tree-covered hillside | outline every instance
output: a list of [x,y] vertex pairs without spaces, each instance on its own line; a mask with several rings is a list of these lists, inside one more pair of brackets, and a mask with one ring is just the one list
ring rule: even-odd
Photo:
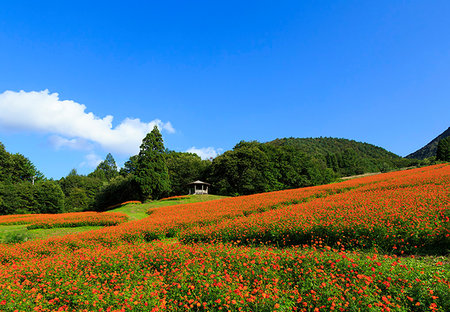
[[449,128],[435,138],[426,145],[413,153],[410,154],[406,156],[406,158],[413,159],[423,159],[431,157],[436,156],[438,144],[440,140],[444,139],[450,136],[450,126]]
[[360,156],[364,158],[400,159],[401,157],[380,147],[371,144],[340,138],[323,137],[315,138],[292,138],[277,139],[267,143],[278,146],[291,146],[304,153],[312,155],[323,155],[335,153],[343,153],[347,150],[350,149],[354,151]]
[[212,163],[209,176],[215,192],[228,195],[239,194],[239,195],[316,185],[328,183],[340,177],[371,172],[384,172],[418,164],[418,160],[408,160],[377,146],[371,144],[358,142],[352,140],[333,138],[284,138],[265,143],[240,141],[233,149],[217,157]]
[[317,159],[305,153],[298,152],[292,146],[278,146],[260,143],[256,141],[249,142],[241,141],[233,149],[222,154],[214,159],[211,165],[209,176],[209,180],[215,193],[226,195],[245,195],[305,186],[317,185],[330,182],[335,179],[335,175],[331,169],[328,169],[325,162]]
[[331,168],[338,176],[346,176],[371,172],[384,172],[400,168],[419,164],[414,160],[409,160],[401,157],[381,147],[368,143],[340,138],[322,137],[317,138],[291,138],[277,139],[266,144],[278,146],[289,146],[293,148],[298,152],[303,153],[320,160],[324,160],[328,168]]

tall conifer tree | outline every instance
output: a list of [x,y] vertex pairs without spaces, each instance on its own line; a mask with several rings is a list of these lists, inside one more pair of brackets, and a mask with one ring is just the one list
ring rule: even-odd
[[165,157],[165,150],[161,133],[156,126],[155,126],[151,132],[146,135],[141,144],[137,162],[135,175],[136,179],[140,186],[144,199],[150,198],[157,199],[167,194],[170,190],[170,182]]

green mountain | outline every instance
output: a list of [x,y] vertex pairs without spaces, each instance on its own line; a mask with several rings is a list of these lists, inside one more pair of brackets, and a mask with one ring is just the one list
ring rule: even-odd
[[365,158],[384,159],[399,159],[401,157],[380,147],[368,143],[358,142],[357,141],[340,138],[325,137],[313,138],[295,138],[292,137],[288,138],[277,139],[267,143],[278,146],[290,146],[295,148],[304,153],[311,155],[322,155],[324,156],[328,154],[339,153],[343,153],[347,150],[353,150],[361,157]]
[[450,126],[449,128],[435,138],[426,145],[420,149],[406,156],[405,158],[414,159],[422,159],[422,160],[429,157],[436,156],[437,147],[440,140],[450,136]]
[[411,160],[403,158],[383,148],[371,144],[340,138],[323,137],[315,138],[294,138],[284,138],[265,143],[272,146],[287,147],[294,149],[298,153],[302,153],[314,158],[322,161],[339,176],[347,176],[372,172],[384,172],[414,165],[416,165],[417,160]]
[[284,138],[264,143],[253,141],[249,142],[241,141],[231,150],[220,155],[213,160],[209,172],[208,180],[214,187],[214,192],[220,194],[235,195],[250,194],[329,183],[340,177],[349,176],[373,172],[385,172],[417,164],[421,161],[403,158],[380,147],[371,144],[336,138],[322,138]]

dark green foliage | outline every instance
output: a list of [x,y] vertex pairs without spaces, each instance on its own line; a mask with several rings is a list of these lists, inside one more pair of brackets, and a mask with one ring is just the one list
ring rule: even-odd
[[36,213],[59,213],[64,212],[64,194],[61,188],[57,182],[53,181],[43,181],[36,184],[34,188],[35,190],[35,200],[37,203],[37,209]]
[[406,158],[417,159],[421,159],[421,160],[435,156],[436,156],[437,152],[438,142],[441,140],[450,136],[450,126],[448,129],[439,135],[423,147],[415,152],[410,154],[406,156]]
[[141,190],[144,199],[158,199],[168,194],[170,190],[170,184],[168,171],[165,158],[165,151],[162,137],[156,125],[153,130],[145,136],[141,145],[136,165],[135,176]]
[[342,154],[347,150],[354,150],[359,155],[364,155],[365,158],[393,158],[391,159],[399,158],[399,156],[380,147],[374,145],[341,138],[322,137],[316,138],[289,138],[277,139],[266,144],[282,146],[291,146],[307,154],[314,155],[325,155],[328,153],[337,153]]
[[131,156],[128,161],[125,162],[124,167],[120,169],[120,173],[122,176],[126,176],[130,174],[135,174],[137,166],[138,159],[138,155],[133,155],[135,156]]
[[33,180],[38,181],[44,179],[42,173],[38,171],[32,162],[27,158],[21,154],[12,154],[6,151],[4,146],[0,141],[0,182],[9,183],[17,183],[27,181],[32,182]]
[[236,195],[243,195],[270,191],[321,184],[330,182],[334,179],[334,175],[333,171],[327,168],[325,161],[313,158],[308,155],[299,152],[291,146],[279,146],[268,144],[262,144],[255,141],[251,142],[246,142],[242,141],[236,145],[232,151],[228,151],[216,158],[212,163],[210,176],[215,192],[219,194]]
[[17,214],[32,213],[37,210],[36,208],[38,205],[35,200],[34,191],[34,187],[31,183],[21,182],[23,183],[11,184],[0,184],[0,215],[13,214]]
[[450,161],[450,137],[446,137],[446,138],[440,140],[437,147],[436,158],[437,160],[444,161]]
[[274,186],[272,182],[274,182],[274,175],[273,164],[269,163],[269,158],[259,147],[259,142],[248,142],[240,141],[232,151],[228,151],[215,159],[212,164],[211,173],[211,180],[215,190],[220,194],[229,194],[233,195],[244,194],[249,194],[270,191]]
[[410,166],[418,165],[420,161],[403,158],[380,147],[370,144],[345,139],[321,137],[319,138],[290,138],[278,139],[265,144],[280,146],[289,146],[295,149],[297,152],[304,153],[314,158],[325,162],[328,168],[332,169],[334,173],[340,176],[348,176],[371,172],[384,172]]
[[210,180],[216,193],[230,195],[239,195],[316,185],[328,183],[340,176],[347,176],[361,174],[369,172],[383,172],[419,164],[417,160],[405,159],[374,145],[344,139],[328,138],[308,138],[304,139],[286,138],[266,143],[252,142],[241,142],[235,146],[233,150],[225,153],[213,160],[210,172]]
[[67,213],[68,212],[77,212],[89,210],[89,206],[90,207],[92,202],[90,198],[88,198],[88,197],[85,190],[81,188],[76,187],[71,189],[70,190],[68,194],[65,198],[65,204]]
[[0,184],[0,214],[4,215],[7,214],[42,213],[57,213],[64,212],[64,195],[58,183],[54,181],[42,181],[33,185],[27,182],[23,182],[14,184]]
[[9,165],[9,163],[8,165],[10,155],[5,149],[4,145],[0,142],[0,182],[2,182],[6,180],[6,175],[8,174],[7,169]]
[[93,177],[108,181],[115,177],[119,174],[118,172],[116,163],[113,157],[110,153],[108,153],[105,160],[101,162],[93,172],[88,175],[89,177]]
[[98,211],[105,211],[108,207],[124,202],[134,200],[142,200],[142,195],[140,186],[132,175],[126,176],[128,177],[119,176],[111,180],[109,184],[103,187],[97,195],[95,199],[95,209]]
[[171,190],[169,195],[178,195],[187,193],[187,184],[193,181],[206,179],[206,172],[211,163],[210,161],[202,160],[197,154],[179,152],[169,151],[166,155],[166,163],[168,168]]
[[52,181],[44,181],[43,175],[38,171],[30,160],[21,154],[12,154],[6,151],[3,144],[0,142],[0,214],[42,213],[53,212],[62,212],[64,208],[64,195],[56,182]]
[[94,205],[95,198],[97,194],[106,182],[101,179],[97,177],[89,176],[78,175],[74,168],[66,177],[59,180],[59,183],[66,198],[66,203],[65,208],[67,212],[83,211],[93,209]]

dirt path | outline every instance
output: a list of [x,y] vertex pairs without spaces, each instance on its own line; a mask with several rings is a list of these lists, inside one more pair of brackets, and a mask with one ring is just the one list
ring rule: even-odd
[[[375,175],[383,173],[381,172],[376,172],[374,173],[368,173],[357,175],[350,176],[344,177],[339,178],[342,180],[346,180],[350,179],[363,177]],[[401,171],[410,169],[417,168],[416,166],[410,166],[412,167],[407,167],[401,168],[397,170],[392,170],[395,171]],[[393,171],[388,171],[391,172]]]

